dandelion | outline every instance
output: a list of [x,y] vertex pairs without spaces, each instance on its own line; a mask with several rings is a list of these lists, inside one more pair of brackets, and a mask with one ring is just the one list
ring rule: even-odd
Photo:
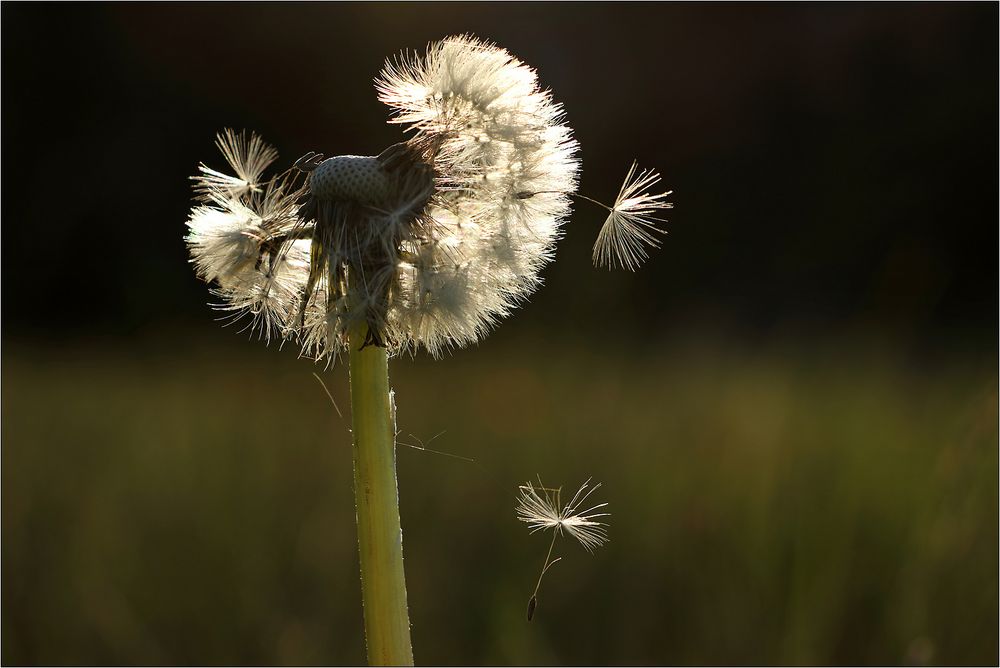
[[[263,171],[277,158],[277,151],[255,135],[226,130],[217,138],[219,148],[235,176],[201,165],[194,181],[199,202],[189,217],[188,246],[200,276],[219,285],[220,307],[237,319],[250,317],[250,328],[264,336],[296,341],[306,357],[329,360],[347,351],[351,330],[365,330],[365,344],[384,347],[390,355],[423,348],[435,356],[480,339],[540,286],[539,271],[551,260],[573,197],[596,201],[576,193],[579,168],[578,148],[560,105],[538,84],[536,72],[503,49],[465,35],[432,44],[424,57],[403,56],[386,64],[375,84],[380,99],[393,109],[390,122],[405,125],[413,136],[375,156],[305,154],[289,171],[262,182]],[[663,195],[636,194],[660,180],[652,171],[635,176],[634,164],[618,197],[610,210],[594,251],[595,264],[633,269],[647,256],[645,246],[657,246],[651,212],[668,207]]]
[[[277,179],[282,186],[259,185],[258,178],[276,152],[256,137],[224,132],[217,143],[237,176],[230,177],[203,165],[194,186],[202,202],[192,213],[188,241],[196,267],[205,279],[219,281],[225,309],[251,317],[253,327],[299,343],[305,356],[327,360],[347,350],[351,330],[365,329],[365,344],[382,346],[392,355],[422,347],[434,355],[478,340],[540,285],[539,270],[550,260],[578,180],[578,147],[558,105],[539,87],[535,72],[506,51],[470,37],[453,37],[431,45],[424,58],[406,57],[387,63],[375,85],[380,98],[394,110],[391,122],[407,125],[413,136],[375,156],[303,156],[292,170]],[[292,217],[268,215],[270,209],[292,209]],[[529,198],[517,196],[528,191],[540,193]]]
[[529,600],[527,611],[528,622],[532,620],[537,604],[537,596],[543,578],[548,569],[562,557],[551,559],[557,537],[564,533],[575,539],[590,553],[608,541],[607,524],[595,518],[607,517],[610,513],[596,512],[606,507],[608,503],[599,503],[583,510],[579,510],[593,492],[600,488],[601,484],[590,487],[590,479],[586,480],[564,507],[561,503],[561,488],[545,488],[540,481],[537,488],[530,482],[520,486],[516,512],[517,519],[528,524],[531,533],[552,529],[553,537],[534,591]]
[[[196,273],[210,283],[227,320],[241,321],[264,338],[297,343],[303,356],[328,362],[349,355],[356,492],[366,633],[370,663],[412,664],[403,569],[395,467],[394,410],[387,375],[387,357],[424,349],[433,356],[478,341],[540,286],[540,270],[551,260],[574,197],[595,201],[578,194],[579,148],[560,106],[539,84],[536,72],[504,49],[470,36],[455,36],[431,44],[424,55],[403,55],[386,63],[375,83],[378,98],[391,108],[390,122],[404,126],[410,137],[372,156],[305,153],[287,171],[264,177],[279,154],[257,135],[224,130],[216,141],[232,175],[202,164],[193,178],[196,200],[187,222],[187,242]],[[654,245],[650,213],[665,206],[662,195],[635,194],[657,182],[645,171],[633,180],[634,167],[613,207],[600,204],[612,213],[599,236],[595,258],[614,258],[632,270],[645,256],[645,245]],[[573,522],[570,514],[558,526],[593,550],[602,534],[596,526]]]

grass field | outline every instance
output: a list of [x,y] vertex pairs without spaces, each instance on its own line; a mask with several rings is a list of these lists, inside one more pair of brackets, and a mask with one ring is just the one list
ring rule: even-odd
[[[422,664],[701,664],[708,663],[989,664],[998,662],[998,406],[996,358],[931,360],[918,366],[890,355],[850,348],[753,351],[708,343],[675,346],[663,353],[550,347],[500,338],[444,360],[398,360],[391,365],[402,441],[427,447],[475,459],[474,463],[400,446],[399,478],[414,652]],[[313,376],[311,363],[221,334],[202,343],[118,350],[106,344],[55,352],[7,342],[3,360],[2,451],[3,663],[8,664],[280,664],[359,663],[364,660],[353,506],[346,374],[340,368],[322,374],[347,419],[340,419]],[[566,540],[556,545],[563,558],[546,576],[534,622],[526,624],[523,611],[548,545],[546,536],[530,536],[512,515],[516,485],[538,474],[548,483],[573,487],[593,475],[611,511],[611,543],[591,556]]]

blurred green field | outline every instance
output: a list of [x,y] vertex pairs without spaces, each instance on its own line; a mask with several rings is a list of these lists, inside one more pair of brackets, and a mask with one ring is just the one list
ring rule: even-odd
[[[627,348],[563,349],[537,341],[497,339],[439,362],[403,359],[390,365],[403,441],[436,439],[428,447],[477,459],[475,464],[400,446],[400,492],[415,655],[421,664],[995,664],[998,659],[998,402],[995,358],[932,360],[917,367],[891,355],[848,348],[755,351],[706,343],[629,353]],[[364,662],[347,420],[339,419],[305,361],[223,332],[200,342],[119,350],[107,343],[60,352],[5,343],[2,372],[2,659],[5,664],[354,664]],[[538,473],[546,481],[573,487],[593,475],[611,508],[611,543],[591,556],[565,540],[556,549],[565,558],[547,574],[534,623],[525,623],[523,610],[549,543],[513,520],[515,486]],[[343,368],[322,374],[346,416],[349,409]]]

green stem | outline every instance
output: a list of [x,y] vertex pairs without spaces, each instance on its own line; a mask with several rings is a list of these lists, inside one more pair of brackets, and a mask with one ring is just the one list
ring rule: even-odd
[[384,348],[370,345],[360,350],[365,337],[362,329],[350,332],[350,376],[352,411],[354,475],[365,629],[369,664],[374,666],[397,665],[413,666],[402,553],[402,543],[395,464],[395,410],[388,380],[387,354]]

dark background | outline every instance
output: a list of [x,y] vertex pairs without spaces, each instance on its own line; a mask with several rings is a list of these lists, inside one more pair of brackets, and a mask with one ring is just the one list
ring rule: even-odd
[[[477,458],[478,467],[407,450],[399,457],[416,658],[423,663],[992,663],[997,660],[998,10],[996,4],[150,4],[4,4],[2,8],[3,606],[4,663],[351,663],[363,660],[347,447],[329,450],[330,412],[306,362],[218,327],[182,242],[197,162],[222,167],[212,142],[221,127],[252,128],[280,150],[280,167],[306,152],[373,154],[401,138],[371,84],[386,57],[460,31],[496,41],[533,67],[565,108],[582,150],[582,193],[611,201],[631,160],[658,169],[675,195],[665,244],[637,274],[598,272],[588,265],[601,211],[578,205],[540,293],[486,341],[437,363],[419,358],[393,364],[401,418],[423,438],[449,430],[433,447]],[[572,487],[589,474],[606,481],[617,541],[592,560],[579,549],[553,570],[534,625],[523,624],[521,608],[546,547],[509,518],[514,486],[537,472]],[[326,381],[346,410],[345,374],[335,367]]]

